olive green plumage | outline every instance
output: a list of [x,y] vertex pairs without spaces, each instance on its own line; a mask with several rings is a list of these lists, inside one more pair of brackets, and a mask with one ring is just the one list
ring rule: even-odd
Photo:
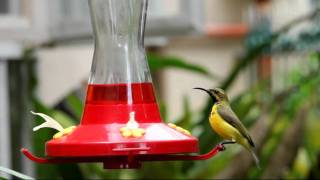
[[229,124],[231,125],[240,132],[241,135],[246,138],[250,145],[253,147],[255,146],[254,143],[251,138],[249,134],[249,133],[236,115],[233,111],[228,104],[223,104],[219,103],[221,104],[217,104],[217,111],[218,113],[221,117],[224,120]]

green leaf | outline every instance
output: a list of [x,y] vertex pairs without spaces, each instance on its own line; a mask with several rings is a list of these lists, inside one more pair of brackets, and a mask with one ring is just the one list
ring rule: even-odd
[[61,111],[55,110],[52,113],[52,117],[64,127],[62,128],[65,128],[75,125],[74,120],[71,119],[73,118],[71,118],[65,113]]
[[80,119],[82,114],[83,108],[83,104],[80,98],[78,97],[73,93],[69,95],[66,99],[68,106],[75,116],[79,119]]
[[183,113],[184,111],[182,118],[180,118],[180,119],[176,121],[178,125],[186,129],[189,129],[191,126],[192,113],[190,108],[190,104],[189,100],[187,96],[184,96],[183,101]]

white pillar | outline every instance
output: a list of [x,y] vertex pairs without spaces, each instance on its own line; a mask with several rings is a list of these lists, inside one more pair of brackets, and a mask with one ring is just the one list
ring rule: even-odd
[[[10,139],[10,123],[9,112],[8,89],[7,66],[7,61],[1,61],[1,58],[0,60],[0,166],[6,167],[9,168],[11,167],[11,158],[10,160],[11,155],[10,146],[11,148]],[[8,177],[6,176],[0,172],[0,177]]]
[[[20,57],[22,53],[22,47],[19,43],[12,41],[1,41],[0,44],[0,166],[2,166],[11,169],[11,150],[10,117],[9,91],[8,72],[8,60]],[[0,172],[0,177],[6,177],[10,178],[10,176],[6,176]]]

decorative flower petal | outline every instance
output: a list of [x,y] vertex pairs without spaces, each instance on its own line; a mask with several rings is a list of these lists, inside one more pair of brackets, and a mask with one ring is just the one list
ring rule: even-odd
[[140,125],[136,122],[135,117],[135,112],[131,112],[130,115],[129,121],[127,122],[126,127],[130,129],[137,129],[139,126]]
[[61,132],[63,131],[63,127],[55,120],[47,115],[42,113],[36,113],[31,111],[32,114],[37,115],[41,117],[46,121],[40,125],[37,126],[33,128],[33,131],[36,131],[42,128],[52,128],[57,130]]

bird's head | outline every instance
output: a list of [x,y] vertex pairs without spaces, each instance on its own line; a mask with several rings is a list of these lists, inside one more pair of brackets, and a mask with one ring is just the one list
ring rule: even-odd
[[196,87],[198,88],[194,88],[194,89],[198,89],[204,91],[210,95],[214,102],[220,102],[224,101],[228,102],[229,100],[227,95],[226,95],[225,91],[219,88],[207,89]]

